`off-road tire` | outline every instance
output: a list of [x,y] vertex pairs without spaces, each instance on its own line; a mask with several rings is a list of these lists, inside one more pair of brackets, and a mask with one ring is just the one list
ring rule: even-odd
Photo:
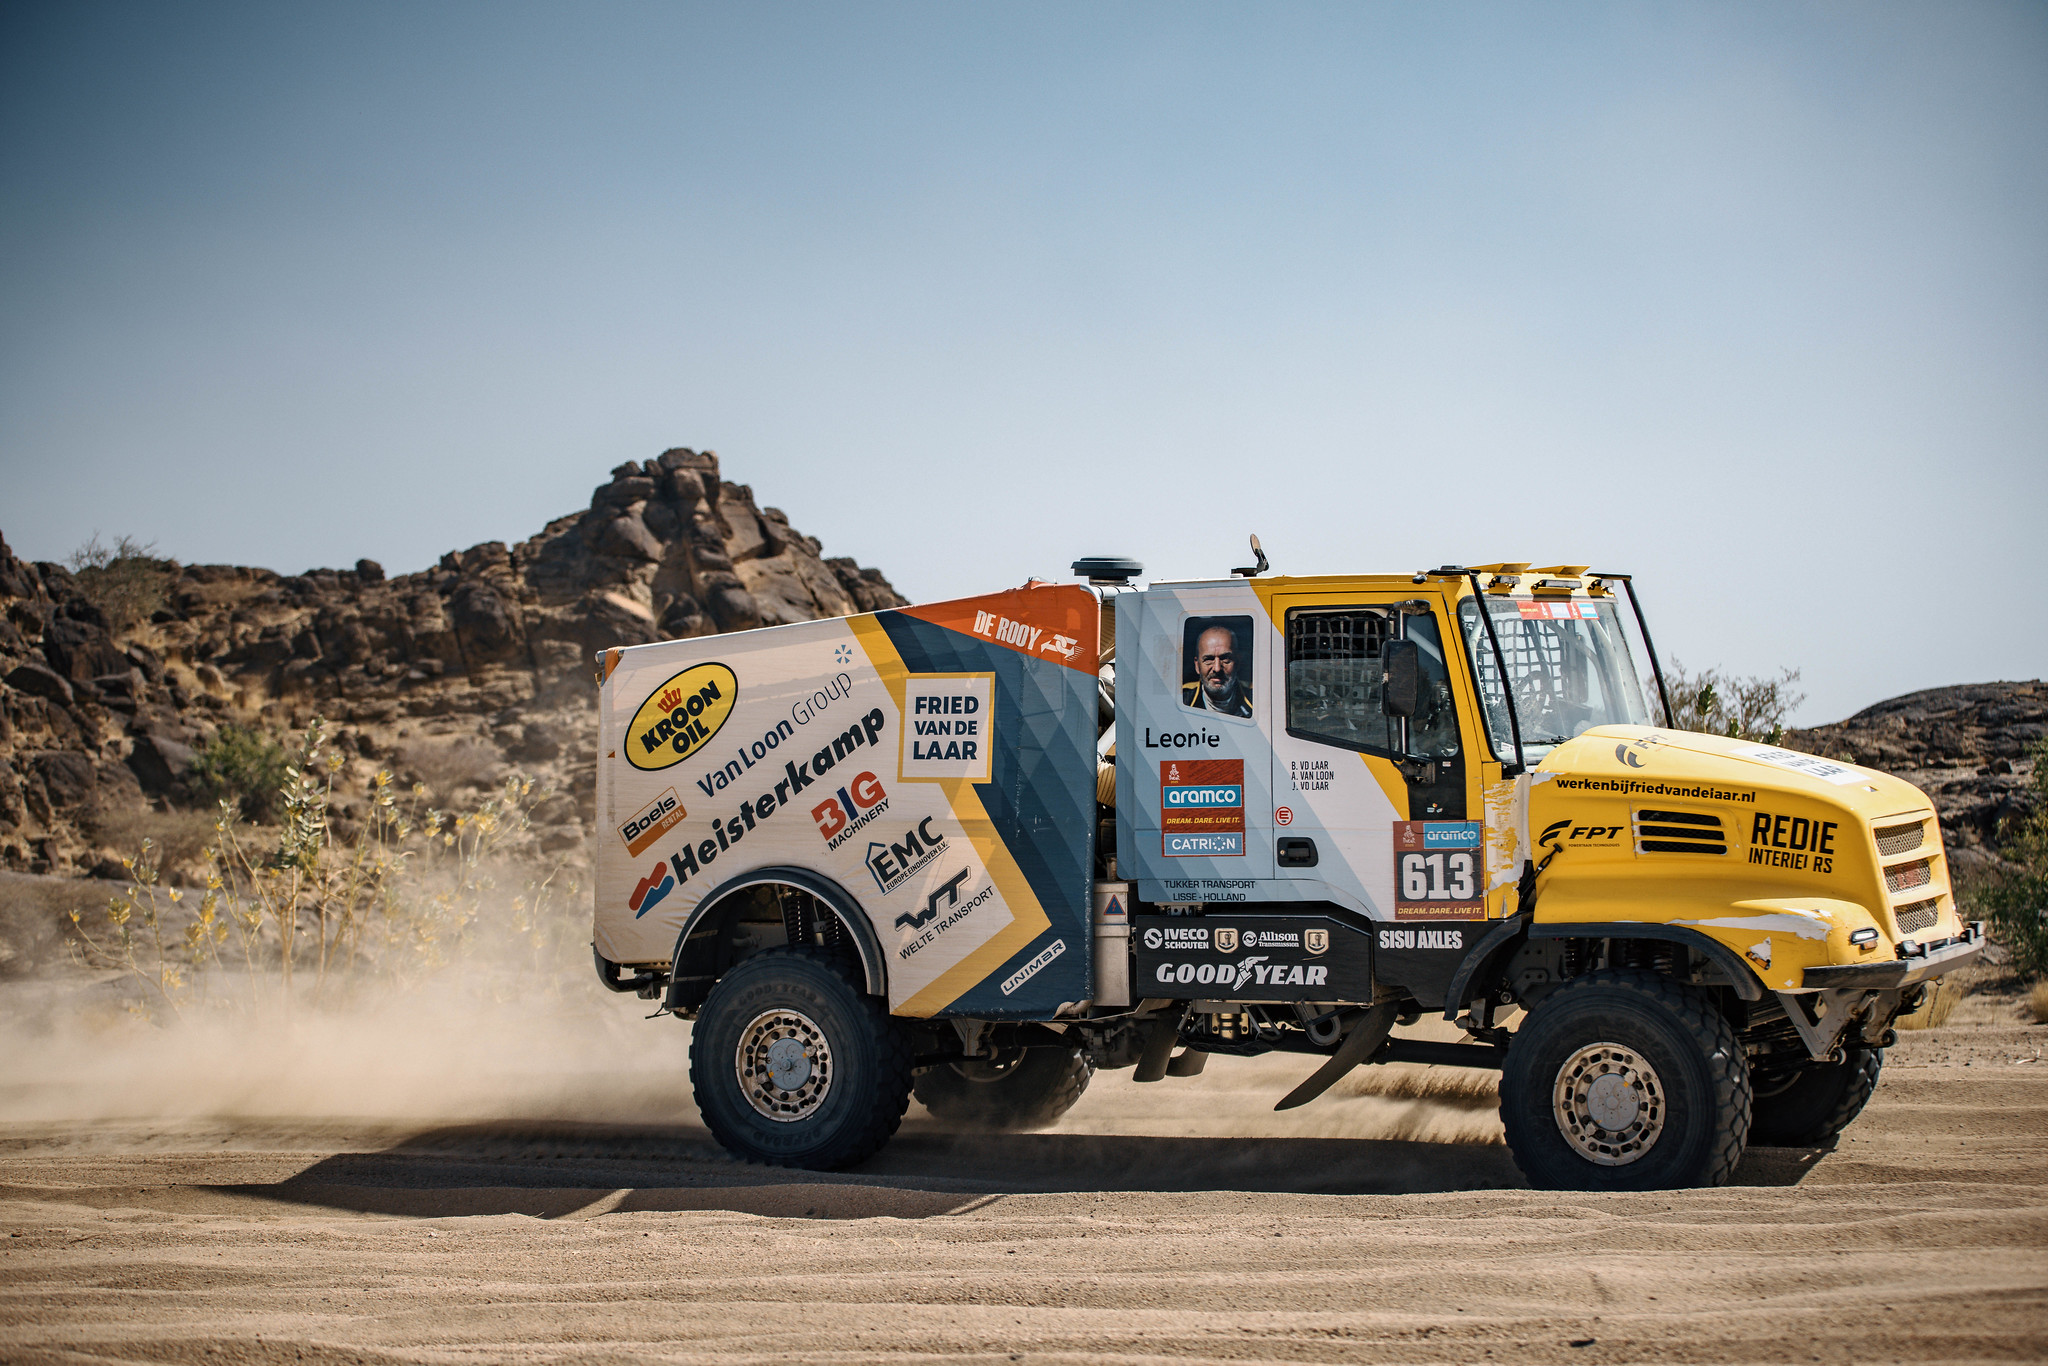
[[[713,986],[695,1021],[690,1050],[690,1075],[697,1106],[712,1135],[736,1158],[771,1165],[830,1171],[857,1163],[877,1152],[897,1129],[909,1102],[912,1056],[910,1042],[879,999],[863,994],[848,976],[841,958],[813,948],[779,947],[743,960]],[[740,1076],[739,1051],[757,1022],[778,1012],[803,1020],[822,1048],[820,1073],[830,1081],[807,1114],[783,1121],[767,1117],[749,1098]]]
[[1883,1049],[1854,1046],[1845,1048],[1839,1061],[1814,1063],[1801,1068],[1789,1084],[1774,1090],[1759,1086],[1753,1102],[1749,1142],[1759,1145],[1790,1147],[1817,1147],[1830,1142],[1856,1118],[1875,1090],[1883,1060]]
[[1080,1049],[1054,1046],[1023,1049],[1021,1059],[994,1076],[985,1065],[940,1063],[916,1075],[913,1094],[934,1117],[957,1128],[991,1132],[1012,1132],[1043,1128],[1052,1124],[1081,1098],[1093,1074],[1093,1065]]
[[[1706,993],[1652,973],[1606,969],[1565,983],[1538,1004],[1512,1038],[1500,1087],[1500,1111],[1512,1157],[1533,1186],[1546,1189],[1643,1190],[1722,1185],[1729,1180],[1743,1152],[1750,1125],[1751,1090],[1748,1066],[1734,1031]],[[1638,1155],[1606,1165],[1567,1139],[1559,1091],[1569,1066],[1603,1044],[1630,1055],[1655,1072],[1657,1104],[1641,1108],[1644,1127],[1656,1124]]]

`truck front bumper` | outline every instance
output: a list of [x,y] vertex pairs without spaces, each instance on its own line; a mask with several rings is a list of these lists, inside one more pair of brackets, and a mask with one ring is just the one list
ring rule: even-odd
[[1822,966],[1805,969],[1801,981],[1804,989],[1892,990],[1910,986],[1953,971],[1981,957],[1984,944],[1984,924],[1979,921],[1968,923],[1961,934],[1933,944],[1900,946],[1917,950],[1912,956],[1860,964]]

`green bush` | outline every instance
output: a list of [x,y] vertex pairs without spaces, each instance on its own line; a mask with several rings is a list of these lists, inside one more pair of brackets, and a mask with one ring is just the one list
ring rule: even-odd
[[1988,880],[1974,895],[1975,908],[1984,915],[1994,936],[2011,950],[2015,968],[2025,976],[2048,976],[2048,739],[2033,746],[2034,765],[2031,778],[2035,801],[2033,812],[2004,833],[2000,854],[2015,867]]
[[195,789],[210,797],[233,802],[245,818],[262,821],[272,815],[280,791],[286,780],[289,758],[279,742],[261,733],[232,724],[222,725],[199,753],[190,770],[190,780]]
[[[1800,670],[1787,668],[1773,678],[1731,675],[1712,668],[1695,673],[1688,672],[1675,658],[1664,672],[1676,728],[1774,744],[1781,742],[1789,716],[1805,699],[1805,694],[1792,687],[1800,678]],[[1654,687],[1649,688],[1655,714],[1662,711],[1654,703]]]
[[153,556],[154,544],[142,544],[127,536],[120,536],[111,547],[102,543],[97,531],[86,544],[67,557],[80,591],[105,615],[112,630],[119,634],[143,623],[164,604],[175,567],[173,563]]

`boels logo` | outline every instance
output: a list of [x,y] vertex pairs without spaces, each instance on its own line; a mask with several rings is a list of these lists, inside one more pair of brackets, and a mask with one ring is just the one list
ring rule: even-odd
[[657,771],[676,765],[707,743],[729,718],[736,701],[737,681],[733,670],[721,663],[704,663],[682,671],[661,684],[639,708],[628,727],[625,748],[629,762],[640,770]]

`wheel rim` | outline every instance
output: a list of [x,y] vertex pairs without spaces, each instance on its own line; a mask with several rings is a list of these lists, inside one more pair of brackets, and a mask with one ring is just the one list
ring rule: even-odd
[[778,1008],[758,1015],[742,1030],[734,1059],[735,1075],[742,1093],[755,1111],[773,1121],[787,1123],[804,1120],[814,1114],[827,1097],[833,1081],[833,1061],[827,1038],[816,1022],[798,1011]]
[[1664,1127],[1667,1106],[1660,1080],[1654,1068],[1638,1052],[1617,1044],[1601,1042],[1578,1049],[1560,1066],[1553,1091],[1553,1110],[1560,1132],[1579,1155],[1602,1166],[1624,1166],[1643,1158],[1655,1145]]

